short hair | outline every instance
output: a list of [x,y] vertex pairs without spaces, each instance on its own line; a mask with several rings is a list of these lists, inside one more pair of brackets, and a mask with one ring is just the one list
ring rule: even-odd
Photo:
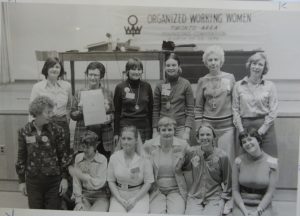
[[137,69],[139,70],[143,70],[143,64],[139,58],[130,58],[127,62],[125,66],[125,71],[128,73],[129,70],[133,70]]
[[246,129],[245,132],[239,134],[239,136],[240,146],[243,147],[242,140],[248,137],[252,137],[256,138],[258,142],[260,147],[262,146],[262,136],[258,133],[257,129],[253,128],[248,128],[250,129]]
[[106,70],[104,65],[102,63],[98,62],[92,62],[90,63],[89,63],[85,71],[85,75],[88,76],[88,72],[89,70],[93,70],[98,69],[100,73],[100,79],[102,79],[105,75]]
[[96,150],[97,145],[100,143],[98,139],[99,139],[98,135],[95,132],[88,130],[86,131],[85,131],[81,137],[81,143],[88,146],[93,146]]
[[48,76],[48,70],[53,67],[55,66],[53,65],[59,64],[61,68],[60,72],[58,76],[58,78],[63,77],[65,73],[63,65],[60,61],[59,58],[55,57],[51,57],[47,58],[43,66],[42,71],[41,73],[45,76],[46,80]]
[[217,138],[215,130],[211,124],[207,123],[202,123],[198,128],[196,132],[196,136],[198,139],[199,135],[199,132],[201,128],[205,127],[209,128],[212,132],[213,134],[213,138]]
[[209,55],[214,54],[218,55],[220,59],[221,65],[220,63],[220,67],[222,67],[224,63],[225,59],[225,56],[224,51],[222,47],[215,45],[211,45],[213,46],[210,46],[206,48],[202,57],[203,62],[206,66],[207,64],[207,62]]
[[167,117],[162,117],[158,122],[158,131],[160,128],[161,127],[173,126],[175,130],[176,126],[176,122],[173,118]]
[[262,74],[263,77],[269,70],[269,65],[267,57],[265,53],[263,52],[256,52],[255,54],[251,55],[248,59],[246,63],[246,70],[248,74],[249,77],[250,75],[250,67],[252,63],[255,63],[261,60],[264,60],[265,62],[264,68]]
[[46,107],[53,108],[54,108],[54,103],[49,97],[45,96],[38,96],[30,103],[29,108],[29,112],[33,117],[37,117],[39,115],[44,111]]
[[166,55],[165,62],[170,59],[174,59],[176,62],[177,60],[178,66],[180,66],[180,62],[181,63],[179,58],[176,54],[172,52],[170,52],[166,53]]

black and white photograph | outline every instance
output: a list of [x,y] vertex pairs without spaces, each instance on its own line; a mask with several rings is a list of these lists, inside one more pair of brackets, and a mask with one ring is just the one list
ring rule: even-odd
[[150,4],[105,2],[64,1],[60,2],[16,1],[1,1],[0,76],[0,216],[52,214],[61,215],[98,215],[104,212],[123,214],[157,214],[219,216],[291,216],[297,214],[300,120],[300,27],[300,4],[295,2],[282,2],[254,1],[252,6],[246,1],[204,1],[193,6],[193,1],[187,1],[187,5],[170,1],[160,4],[157,0]]

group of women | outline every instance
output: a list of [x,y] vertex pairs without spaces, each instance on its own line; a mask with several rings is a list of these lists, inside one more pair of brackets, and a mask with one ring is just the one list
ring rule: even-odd
[[[277,150],[274,127],[278,103],[275,86],[272,82],[263,79],[269,68],[266,56],[263,52],[257,52],[248,59],[245,67],[249,75],[237,82],[232,74],[220,71],[225,59],[223,49],[218,46],[209,46],[203,54],[203,62],[210,72],[199,79],[195,97],[190,83],[181,76],[182,71],[179,59],[173,52],[166,57],[164,73],[165,79],[158,84],[153,92],[150,84],[142,79],[143,63],[137,58],[129,59],[125,67],[127,79],[116,86],[114,94],[101,84],[106,72],[104,65],[99,62],[91,62],[85,72],[88,86],[76,92],[74,98],[71,97],[71,88],[69,83],[63,80],[64,69],[58,58],[47,59],[42,71],[46,79],[35,84],[32,90],[29,111],[33,119],[19,131],[19,148],[16,169],[19,176],[20,190],[29,197],[29,208],[39,208],[58,209],[61,196],[72,183],[75,210],[152,213],[220,215],[228,213],[234,202],[233,215],[272,215],[271,201],[278,177]],[[83,111],[82,92],[101,88],[103,94],[107,121],[99,125],[85,126]],[[76,122],[76,126],[73,146],[70,145],[70,131],[68,126],[70,117]],[[196,143],[191,143],[191,132],[196,125]],[[68,176],[72,176],[72,182],[67,182]],[[235,138],[237,129],[239,141]]]

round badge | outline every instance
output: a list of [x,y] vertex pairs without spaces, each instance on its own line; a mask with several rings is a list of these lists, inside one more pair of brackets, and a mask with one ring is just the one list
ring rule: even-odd
[[130,89],[127,87],[125,87],[124,90],[126,93],[130,92]]
[[48,141],[48,137],[46,136],[42,136],[42,140],[43,142],[47,142]]
[[199,165],[200,159],[198,155],[194,156],[191,160],[193,166],[196,167]]

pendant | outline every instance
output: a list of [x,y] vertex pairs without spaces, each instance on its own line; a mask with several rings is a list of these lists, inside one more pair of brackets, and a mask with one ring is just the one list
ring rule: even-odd
[[140,106],[139,108],[139,105],[136,104],[135,107],[136,110],[139,110]]
[[212,102],[212,109],[216,109],[217,108],[216,103],[216,101],[213,97]]
[[166,109],[169,110],[171,106],[170,103],[170,102],[169,100],[166,104]]

